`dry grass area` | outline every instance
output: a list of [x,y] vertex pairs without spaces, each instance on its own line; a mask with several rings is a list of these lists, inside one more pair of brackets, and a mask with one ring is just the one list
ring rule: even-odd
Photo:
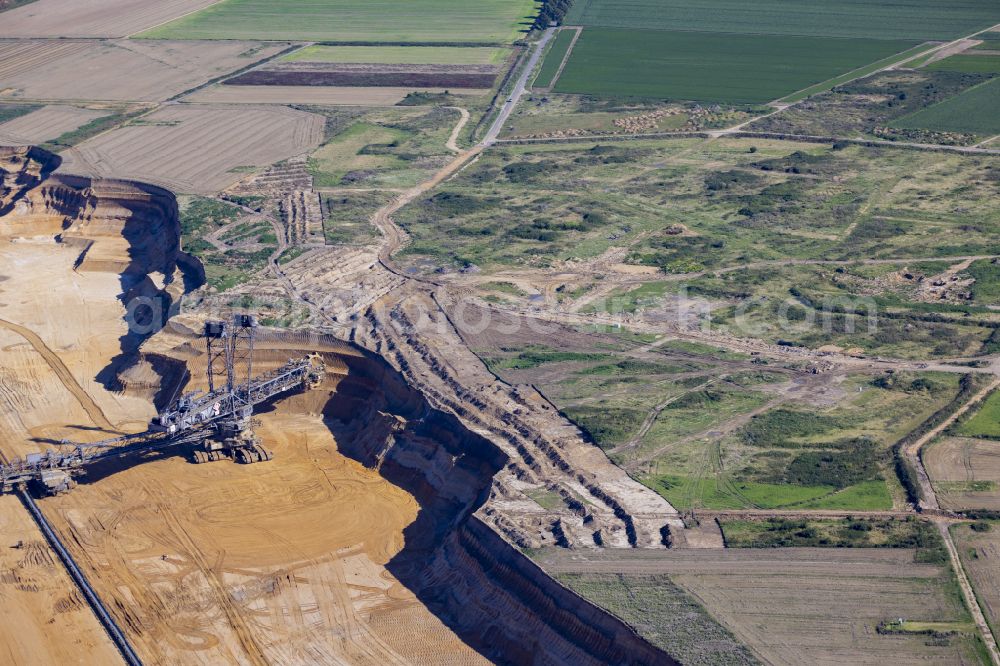
[[968,524],[954,525],[951,530],[965,570],[974,588],[975,594],[995,636],[1000,629],[1000,578],[997,574],[1000,563],[1000,522],[992,521],[989,531],[973,531]]
[[12,40],[0,42],[0,94],[11,99],[124,101],[160,101],[279,52],[284,44],[261,45],[250,42],[227,41],[211,42],[179,42],[134,40],[106,41],[84,40]]
[[902,617],[912,621],[966,621],[968,616],[945,568],[935,565],[914,563],[912,549],[738,549],[716,550],[620,551],[581,554],[549,549],[536,559],[550,573],[664,574],[699,601],[709,613],[765,662],[776,664],[979,664],[968,639],[953,636],[947,645],[928,645],[926,636],[877,634],[876,627],[880,621]]
[[121,663],[121,658],[83,598],[74,587],[67,573],[18,499],[13,496],[2,496],[0,500],[0,594],[0,642],[4,664],[68,664],[72,663],[109,664]]
[[47,0],[39,0],[28,5],[5,12],[0,23],[0,37],[122,37],[151,28],[191,12],[215,4],[219,0],[159,0],[155,3],[144,0]]
[[223,190],[253,170],[308,151],[318,145],[322,138],[324,121],[321,116],[285,108],[255,108],[197,105],[171,105],[144,117],[141,121],[98,136],[81,144],[64,154],[63,172],[135,179],[162,185],[176,192],[208,194]]
[[109,112],[63,105],[49,105],[28,114],[0,124],[0,144],[13,145],[33,145],[52,140],[67,132],[74,130],[95,119],[107,115]]
[[957,510],[972,509],[1000,509],[1000,441],[960,437],[945,437],[925,449],[922,454],[924,463],[933,485],[940,505],[944,508]]
[[[406,97],[408,93],[413,92],[413,88],[397,87],[353,87],[331,86],[269,86],[214,85],[195,92],[184,98],[185,101],[208,103],[291,104],[312,104],[346,106],[393,106]],[[481,95],[490,91],[477,89],[450,90],[455,95]],[[435,94],[444,93],[444,89],[421,89],[422,92],[429,92]]]

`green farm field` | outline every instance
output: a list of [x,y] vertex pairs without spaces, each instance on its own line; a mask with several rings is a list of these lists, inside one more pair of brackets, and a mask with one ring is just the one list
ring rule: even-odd
[[576,35],[576,30],[562,30],[557,34],[553,43],[549,50],[534,82],[533,86],[543,88],[551,86],[554,78],[560,66],[565,58],[566,54]]
[[967,132],[975,134],[988,135],[1000,133],[1000,114],[996,113],[1000,105],[1000,78],[996,78],[944,101],[899,119],[892,123],[893,128],[923,129],[948,132]]
[[219,3],[143,33],[141,37],[181,39],[317,40],[321,41],[431,43],[510,43],[523,34],[536,13],[533,0],[479,0],[472,4],[454,0],[422,0],[418,2],[402,2],[398,0],[371,0],[361,3],[344,0],[295,0],[278,3],[262,0],[225,0]]
[[988,55],[970,55],[958,54],[927,65],[927,69],[980,74],[995,74],[1000,73],[1000,56]]
[[957,434],[972,437],[983,437],[1000,438],[1000,392],[993,392],[981,405],[974,415],[957,428]]
[[742,104],[765,103],[913,47],[913,41],[888,40],[830,39],[788,36],[739,35],[602,28],[588,28],[583,31],[555,88],[557,92],[661,98]]
[[447,64],[468,65],[501,64],[510,52],[509,49],[485,47],[415,46],[344,46],[312,45],[294,52],[281,59],[285,61],[292,61],[344,63],[405,64]]
[[876,3],[869,0],[759,0],[752,2],[741,0],[705,0],[695,3],[679,0],[577,0],[566,15],[565,24],[604,27],[829,37],[857,37],[875,39],[910,39],[914,40],[953,39],[1000,22],[1000,10],[994,0],[958,0],[946,3],[935,0],[902,0],[890,3]]

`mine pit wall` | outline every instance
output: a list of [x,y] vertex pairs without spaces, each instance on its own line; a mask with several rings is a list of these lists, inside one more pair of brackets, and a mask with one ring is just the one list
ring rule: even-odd
[[6,215],[13,206],[14,202],[26,192],[42,181],[61,164],[61,158],[57,155],[36,147],[18,146],[0,146],[0,217]]
[[[324,410],[326,418],[345,422],[345,433],[337,433],[340,452],[378,470],[384,477],[416,496],[421,507],[416,522],[405,530],[406,547],[386,567],[468,643],[498,663],[525,664],[673,664],[680,663],[639,636],[623,622],[562,586],[474,514],[488,499],[494,475],[508,463],[508,457],[490,441],[466,429],[455,416],[430,408],[425,399],[379,357],[346,357],[348,372],[331,396]],[[390,415],[401,415],[405,423]]]

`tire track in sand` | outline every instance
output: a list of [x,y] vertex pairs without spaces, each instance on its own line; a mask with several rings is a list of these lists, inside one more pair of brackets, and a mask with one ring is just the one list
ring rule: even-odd
[[27,328],[0,318],[0,327],[5,328],[21,336],[39,353],[67,390],[73,395],[95,425],[110,432],[117,432],[116,428],[110,422],[91,396],[81,387],[70,371],[62,361],[45,343],[35,332]]

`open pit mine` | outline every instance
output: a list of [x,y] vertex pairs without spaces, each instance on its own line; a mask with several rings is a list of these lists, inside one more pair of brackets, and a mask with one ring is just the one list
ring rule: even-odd
[[[0,495],[0,522],[19,538],[0,558],[0,595],[14,595],[22,612],[0,627],[13,661],[112,663],[117,649],[129,663],[170,664],[474,664],[669,664],[675,662],[615,618],[556,583],[519,550],[553,542],[568,547],[662,547],[684,536],[675,512],[636,488],[594,448],[561,430],[544,431],[540,419],[553,410],[528,392],[460,391],[432,351],[369,312],[360,314],[351,342],[322,331],[267,329],[246,318],[214,320],[205,313],[180,311],[181,298],[204,282],[203,267],[181,249],[175,197],[163,188],[117,180],[94,180],[55,173],[60,158],[37,148],[0,148],[0,436],[5,494]],[[566,508],[549,512],[518,501],[519,488],[544,487],[566,499]],[[420,363],[433,367],[438,389],[408,379]],[[405,307],[392,307],[390,317],[405,318]],[[27,509],[41,529],[30,529]]]

